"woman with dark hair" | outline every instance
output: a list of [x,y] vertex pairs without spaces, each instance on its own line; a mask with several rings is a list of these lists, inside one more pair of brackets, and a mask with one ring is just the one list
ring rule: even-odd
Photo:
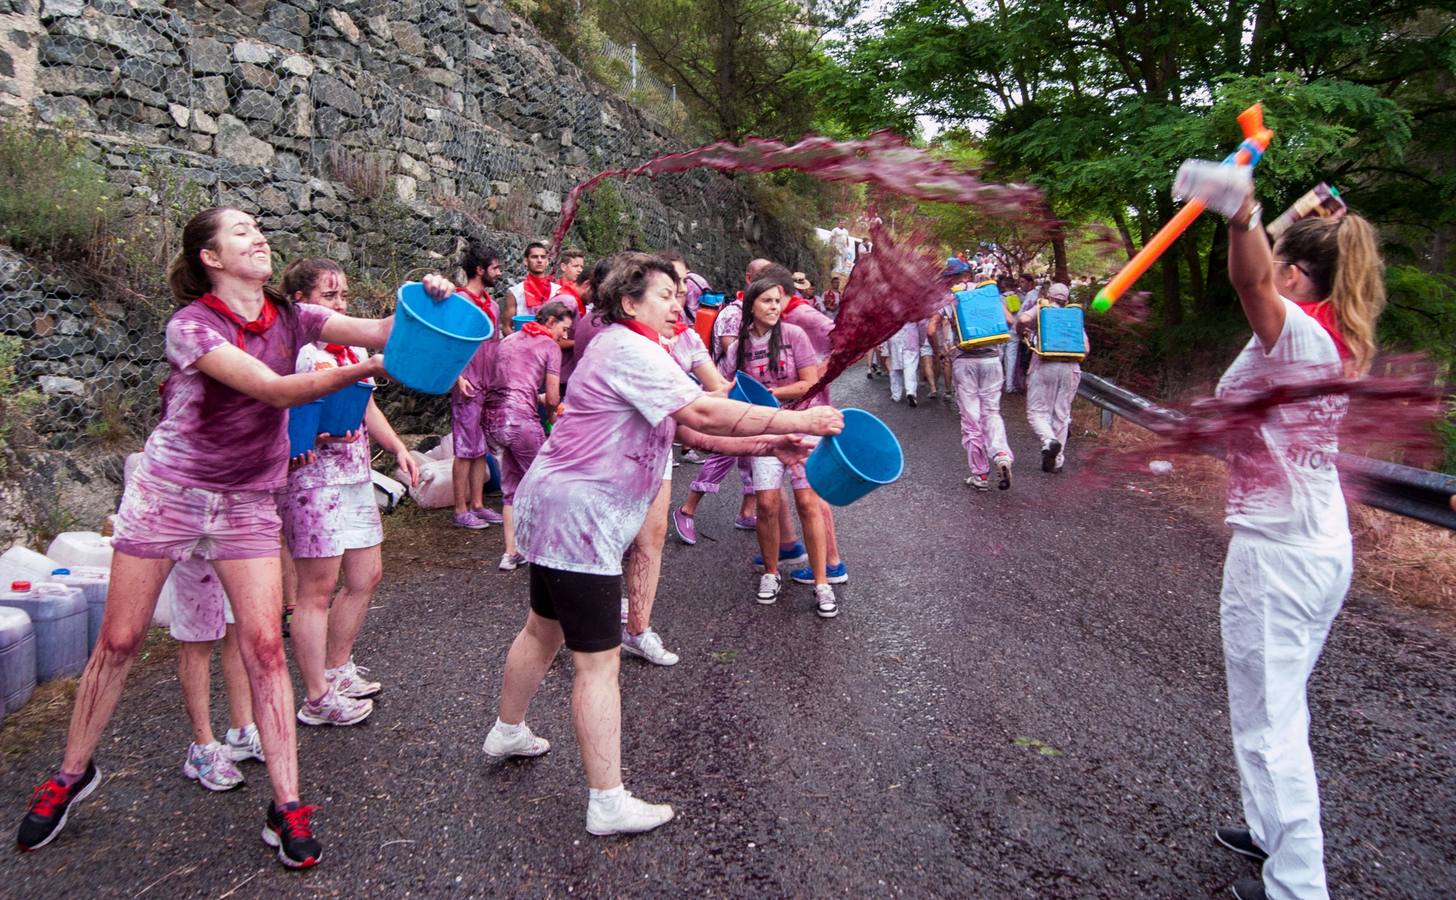
[[[1347,591],[1354,566],[1347,510],[1336,465],[1339,428],[1348,406],[1345,396],[1328,395],[1277,406],[1260,425],[1230,438],[1227,520],[1232,530],[1224,571],[1220,609],[1233,741],[1246,828],[1218,827],[1216,839],[1231,850],[1263,862],[1262,878],[1236,881],[1232,891],[1240,898],[1327,898],[1318,790],[1308,735],[1307,683]],[[1361,216],[1304,219],[1290,226],[1271,250],[1251,188],[1229,223],[1229,275],[1254,335],[1218,383],[1219,398],[1255,397],[1272,387],[1365,374],[1374,354],[1374,329],[1385,302],[1382,263],[1374,230]]]
[[[758,380],[781,401],[797,401],[818,381],[822,363],[804,329],[780,319],[788,301],[781,281],[768,275],[750,284],[743,298],[744,315],[735,342],[729,346],[721,366],[722,375],[730,379],[739,371]],[[755,598],[759,604],[773,604],[783,588],[779,567],[781,517],[782,489],[785,473],[789,474],[809,562],[809,578],[814,587],[816,611],[822,618],[833,618],[838,612],[833,589],[827,581],[823,504],[808,483],[802,466],[787,468],[777,457],[760,455],[752,460],[752,477],[758,512],[756,527],[764,569]]]
[[803,461],[809,445],[795,434],[829,435],[842,429],[842,415],[827,406],[799,412],[758,407],[704,394],[673,359],[662,337],[676,313],[677,278],[671,263],[651,255],[623,254],[592,294],[602,328],[578,364],[567,408],[516,491],[515,508],[519,548],[530,564],[530,611],[507,656],[497,720],[486,738],[484,752],[491,757],[540,756],[550,747],[524,724],[527,707],[563,643],[571,650],[575,674],[572,699],[573,721],[589,788],[586,824],[589,833],[600,835],[649,831],[672,818],[671,806],[646,803],[625,792],[620,772],[621,717],[619,693],[621,561],[659,490],[674,436],[717,453],[778,456],[786,465]]
[[[144,640],[162,585],[176,561],[193,555],[211,561],[232,604],[273,793],[263,837],[286,867],[307,867],[319,862],[322,850],[309,825],[314,807],[299,802],[293,695],[283,650],[281,627],[280,521],[273,494],[286,483],[288,462],[287,409],[384,372],[383,359],[293,375],[298,349],[315,340],[379,348],[387,341],[393,318],[362,321],[308,305],[296,307],[271,285],[272,259],[268,243],[252,216],[232,208],[214,208],[195,215],[183,229],[182,248],[167,272],[172,291],[181,306],[166,325],[166,354],[170,367],[164,416],[147,440],[142,465],[126,486],[115,529],[109,598],[97,643],[77,689],[65,755],[59,772],[36,790],[16,838],[22,850],[38,849],[57,837],[74,805],[94,791],[102,779],[91,757],[121,695],[126,676]],[[431,276],[426,287],[436,298],[448,295],[454,286]]]

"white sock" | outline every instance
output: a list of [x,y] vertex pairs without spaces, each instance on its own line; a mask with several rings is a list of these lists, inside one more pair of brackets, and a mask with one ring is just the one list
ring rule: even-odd
[[593,789],[589,789],[589,798],[591,803],[613,803],[618,801],[624,796],[625,792],[624,785],[620,784],[614,788],[603,790]]
[[519,734],[524,727],[524,723],[520,723],[512,725],[508,724],[497,718],[494,728],[500,731],[506,736],[513,737]]
[[244,733],[247,729],[252,727],[251,723],[242,729],[234,728],[229,728],[226,734],[226,740],[231,743],[240,743],[243,739]]

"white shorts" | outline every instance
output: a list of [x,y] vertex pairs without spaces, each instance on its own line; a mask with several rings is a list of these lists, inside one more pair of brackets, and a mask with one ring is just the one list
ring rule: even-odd
[[[776,490],[782,487],[786,466],[774,456],[751,457],[751,468],[753,488],[755,492]],[[808,489],[812,486],[808,482],[804,464],[800,462],[789,469],[791,487],[795,490]],[[814,445],[819,443],[820,438],[814,436],[800,435],[807,441]]]
[[209,561],[199,558],[187,558],[176,563],[169,578],[175,593],[169,632],[175,640],[186,642],[209,642],[222,639],[226,626],[234,624],[233,612],[216,572]]
[[919,350],[919,356],[923,358],[934,357],[934,350],[929,340],[927,339],[921,342]]
[[280,493],[279,512],[282,519],[284,540],[294,558],[319,559],[338,557],[348,550],[369,548],[383,543],[383,531],[372,483],[367,481],[355,484],[328,486],[307,490]]

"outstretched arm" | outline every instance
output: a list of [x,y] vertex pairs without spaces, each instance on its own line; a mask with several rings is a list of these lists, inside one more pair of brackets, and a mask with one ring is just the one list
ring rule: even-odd
[[1282,333],[1285,322],[1285,306],[1275,287],[1273,254],[1262,224],[1253,219],[1257,205],[1251,192],[1236,215],[1229,220],[1229,275],[1246,317],[1265,349],[1273,347]]
[[759,406],[704,394],[672,414],[679,425],[704,434],[728,437],[751,437],[769,434],[791,434],[802,433],[822,436],[839,433],[843,427],[843,416],[837,409],[825,406],[796,411]]

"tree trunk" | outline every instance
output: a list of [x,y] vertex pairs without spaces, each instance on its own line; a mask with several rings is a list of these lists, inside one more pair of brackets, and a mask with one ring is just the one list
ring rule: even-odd
[[1052,240],[1054,270],[1053,275],[1054,280],[1066,284],[1071,284],[1071,279],[1068,267],[1066,240],[1064,232],[1058,230]]
[[1198,250],[1198,237],[1196,228],[1184,234],[1179,240],[1188,269],[1190,293],[1192,297],[1194,310],[1200,310],[1205,307],[1206,302],[1202,263]]
[[1113,213],[1114,222],[1122,239],[1128,260],[1131,260],[1136,254],[1137,250],[1132,237],[1125,214],[1119,210]]
[[[1167,331],[1180,325],[1183,319],[1183,312],[1180,283],[1180,263],[1178,253],[1171,248],[1160,257],[1162,276],[1162,305],[1161,318],[1165,332],[1164,337],[1165,343],[1168,337]],[[1173,209],[1171,200],[1165,193],[1159,193],[1156,202],[1156,210],[1160,227],[1173,217]]]
[[1208,256],[1207,273],[1204,291],[1204,307],[1199,311],[1201,315],[1216,315],[1234,305],[1236,300],[1228,274],[1228,226],[1222,219],[1218,219],[1213,232],[1212,242]]

